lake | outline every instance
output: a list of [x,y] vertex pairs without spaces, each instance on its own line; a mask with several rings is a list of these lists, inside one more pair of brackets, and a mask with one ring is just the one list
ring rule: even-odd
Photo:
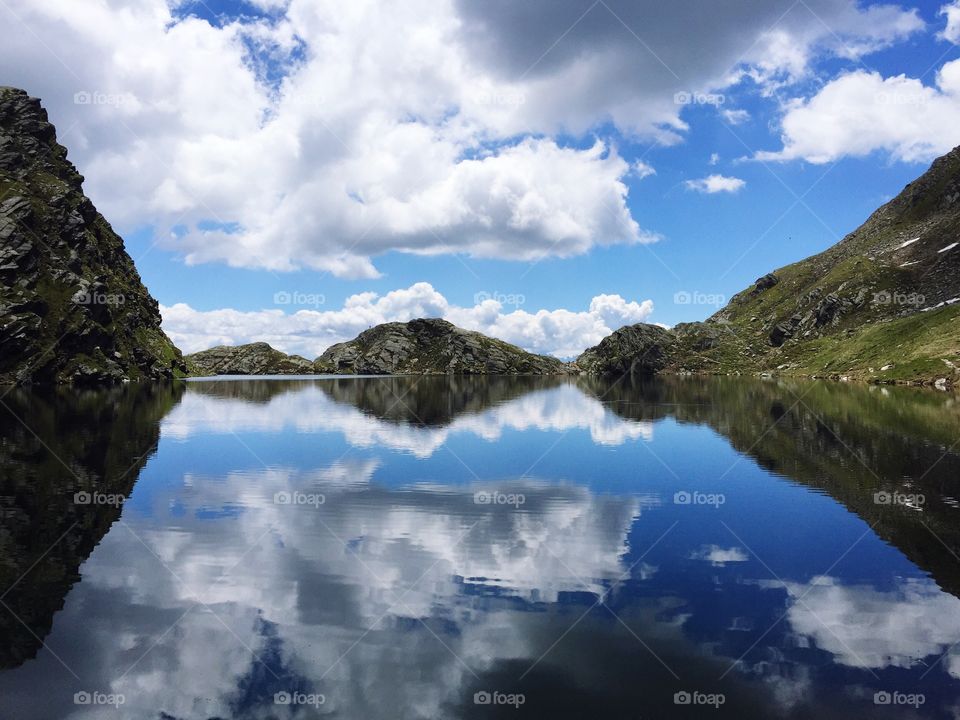
[[740,378],[589,379],[581,378],[234,378],[94,391],[3,389],[0,423],[0,719],[115,718],[587,718],[955,718],[960,711],[960,405],[953,395],[915,389]]

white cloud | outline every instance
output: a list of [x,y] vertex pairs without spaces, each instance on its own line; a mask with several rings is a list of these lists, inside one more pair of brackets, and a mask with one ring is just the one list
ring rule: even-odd
[[633,175],[639,179],[642,179],[656,174],[656,170],[652,166],[640,159],[638,159],[632,164],[631,169]]
[[793,602],[790,606],[787,617],[794,631],[814,638],[818,647],[831,652],[838,663],[857,668],[915,667],[917,662],[927,657],[949,653],[941,667],[954,677],[960,677],[960,663],[953,647],[960,639],[957,620],[960,615],[960,600],[942,591],[932,582],[908,581],[902,583],[893,591],[880,591],[871,587],[843,585],[830,577],[818,577],[807,583],[787,583],[786,588]]
[[946,16],[946,26],[937,36],[955,44],[960,44],[960,0],[956,0],[951,4],[942,5],[938,14]]
[[714,166],[719,162],[720,158],[719,153],[713,152],[715,153],[711,153],[709,160],[709,165]]
[[721,112],[722,117],[729,123],[733,125],[739,125],[748,121],[752,117],[748,111],[741,109],[723,109]]
[[715,566],[721,567],[729,563],[746,562],[749,558],[745,551],[741,548],[737,547],[725,548],[715,545],[707,545],[691,555],[691,559],[702,560],[710,563]]
[[628,301],[617,295],[601,295],[593,298],[587,311],[579,312],[561,309],[531,312],[521,309],[505,312],[503,304],[496,298],[485,299],[471,307],[454,306],[427,282],[419,282],[405,289],[394,290],[382,296],[370,292],[349,296],[340,310],[301,310],[290,315],[277,308],[246,312],[230,309],[200,311],[182,303],[161,307],[164,329],[178,347],[189,353],[219,345],[233,345],[262,340],[285,352],[300,354],[312,360],[332,344],[350,339],[369,327],[385,322],[410,320],[419,317],[442,317],[459,326],[510,342],[533,352],[567,358],[575,356],[621,326],[645,321],[653,311],[653,301]]
[[925,162],[947,152],[960,142],[960,60],[944,64],[938,73],[935,86],[926,86],[919,80],[901,75],[885,78],[878,73],[860,70],[846,74],[830,82],[809,100],[796,99],[790,103],[783,119],[782,149],[774,152],[759,152],[754,156],[760,160],[784,160],[803,159],[816,164],[831,162],[845,156],[863,156],[877,150],[888,152],[896,159],[907,162]]
[[733,193],[737,192],[745,186],[746,182],[739,178],[717,174],[712,174],[704,178],[692,180],[688,180],[684,183],[687,189],[708,194],[713,194],[722,192]]
[[[415,0],[403,3],[352,1],[348,10],[334,0],[257,0],[279,14],[275,20],[242,18],[214,27],[202,19],[177,16],[168,0],[120,0],[80,4],[70,0],[9,0],[0,5],[0,21],[10,29],[0,50],[6,80],[41,96],[84,175],[93,201],[123,231],[151,224],[164,244],[194,261],[279,270],[308,266],[346,277],[375,277],[375,259],[384,252],[451,253],[514,259],[581,254],[600,244],[651,242],[657,236],[638,227],[627,206],[625,176],[649,174],[649,167],[625,163],[607,139],[563,147],[556,139],[563,132],[578,139],[611,123],[622,133],[675,144],[687,129],[674,93],[719,87],[734,78],[745,49],[753,47],[745,62],[756,78],[802,77],[812,58],[827,55],[854,56],[884,46],[917,30],[917,13],[884,5],[861,10],[853,0],[808,0],[810,11],[783,12],[764,0],[737,3],[705,25],[689,25],[687,8],[612,0],[594,6],[581,24],[582,3],[539,0],[524,3]],[[123,97],[123,103],[74,104],[78,90]],[[777,22],[776,43],[766,33]]]
[[[818,57],[829,55],[854,60],[891,45],[923,29],[924,24],[916,9],[906,11],[894,5],[874,5],[863,9],[854,3],[832,2],[813,3],[806,2],[789,9],[783,21],[777,22],[760,35],[746,55],[747,64],[740,72],[741,76],[749,77],[759,84],[764,95],[771,95],[781,88],[809,76],[811,66]],[[797,15],[804,16],[811,24],[798,22]]]

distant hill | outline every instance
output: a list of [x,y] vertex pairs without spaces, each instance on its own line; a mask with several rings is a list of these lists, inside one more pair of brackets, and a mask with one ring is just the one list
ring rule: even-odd
[[378,325],[363,332],[355,340],[331,346],[317,359],[315,365],[319,371],[355,374],[486,374],[519,375],[565,374],[571,372],[567,364],[555,358],[532,354],[506,342],[488,337],[480,333],[459,328],[451,323],[441,319],[417,319],[406,323],[395,322]]
[[681,324],[666,332],[644,324],[622,328],[576,359],[577,368],[590,373],[612,373],[630,371],[656,372],[773,373],[892,382],[938,382],[943,386],[956,382],[960,366],[960,151],[960,147],[935,161],[927,172],[910,184],[895,198],[874,212],[863,225],[824,252],[766,274],[705,322]]
[[0,86],[0,383],[88,382],[103,383],[131,380],[171,378],[185,373],[181,354],[161,329],[159,306],[144,286],[122,241],[82,191],[83,178],[67,159],[67,150],[57,142],[56,133],[39,101],[21,90]]
[[314,363],[304,358],[293,355],[287,355],[263,342],[258,342],[237,346],[219,346],[203,351],[188,355],[185,359],[190,375],[199,376],[234,375],[281,375],[290,374],[299,375],[315,373]]
[[263,342],[231,347],[221,346],[189,355],[185,359],[191,376],[233,375],[298,375],[321,374],[394,375],[548,375],[569,374],[573,371],[568,364],[554,358],[529,353],[514,345],[460,328],[447,321],[438,319],[417,319],[405,323],[397,322],[378,325],[363,332],[353,340],[333,345],[313,362],[295,355],[287,355]]

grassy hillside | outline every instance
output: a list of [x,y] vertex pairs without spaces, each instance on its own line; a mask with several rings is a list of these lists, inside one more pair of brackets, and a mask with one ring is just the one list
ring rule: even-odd
[[935,161],[929,170],[871,216],[861,227],[824,252],[774,271],[740,294],[702,326],[724,329],[725,342],[676,361],[673,369],[685,364],[698,371],[760,371],[893,382],[930,382],[943,378],[950,382],[957,378],[960,361],[960,244],[960,184],[960,147]]

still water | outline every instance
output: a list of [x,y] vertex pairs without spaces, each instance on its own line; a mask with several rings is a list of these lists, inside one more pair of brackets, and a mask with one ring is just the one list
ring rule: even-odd
[[957,718],[960,711],[960,405],[951,395],[907,389],[745,379],[632,380],[416,378],[239,379],[95,391],[9,391],[0,406],[0,718],[361,718]]

